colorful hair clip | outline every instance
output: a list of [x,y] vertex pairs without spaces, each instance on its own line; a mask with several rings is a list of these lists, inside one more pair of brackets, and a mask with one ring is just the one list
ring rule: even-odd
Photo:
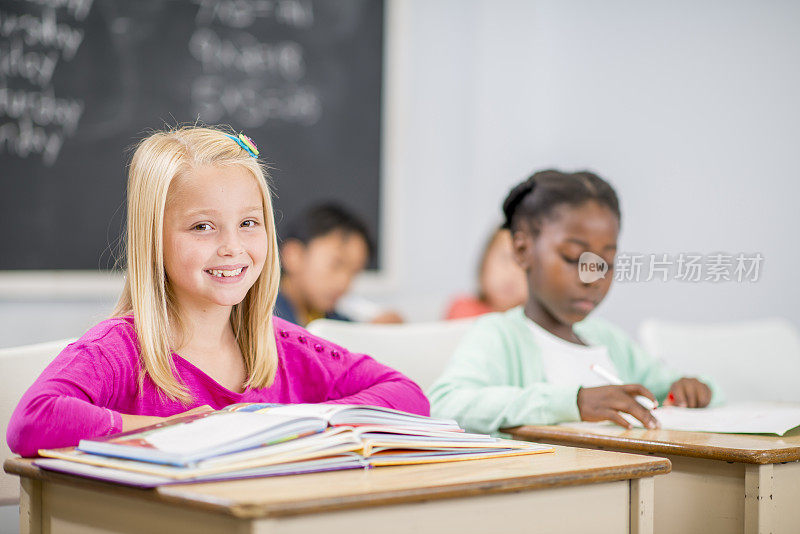
[[255,143],[247,136],[241,133],[237,137],[227,134],[226,135],[230,138],[235,141],[253,157],[257,158],[259,154],[259,151]]

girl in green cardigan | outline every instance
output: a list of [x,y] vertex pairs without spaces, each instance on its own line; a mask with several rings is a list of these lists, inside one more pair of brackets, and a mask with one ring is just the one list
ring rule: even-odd
[[[684,407],[706,407],[712,399],[712,389],[703,381],[678,375],[642,351],[621,330],[601,320],[586,318],[606,295],[610,287],[620,225],[619,203],[614,189],[597,175],[588,172],[566,173],[550,170],[536,173],[511,191],[504,203],[505,224],[512,232],[515,259],[526,272],[529,296],[525,306],[481,317],[461,342],[445,372],[429,391],[433,416],[455,418],[468,430],[488,433],[525,424],[553,424],[561,422],[609,420],[629,428],[631,415],[648,428],[657,428],[657,419],[635,399],[639,396]],[[591,365],[598,365],[619,376],[626,385],[611,385],[591,369]],[[604,261],[610,270],[601,277],[587,265],[602,266]]]

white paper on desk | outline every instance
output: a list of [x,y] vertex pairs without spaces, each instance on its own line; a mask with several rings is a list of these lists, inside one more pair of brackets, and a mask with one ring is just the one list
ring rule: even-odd
[[752,402],[753,403],[733,403],[718,407],[698,409],[682,408],[669,406],[656,409],[653,413],[661,424],[662,429],[703,432],[728,433],[765,433],[781,435],[800,425],[800,404]]

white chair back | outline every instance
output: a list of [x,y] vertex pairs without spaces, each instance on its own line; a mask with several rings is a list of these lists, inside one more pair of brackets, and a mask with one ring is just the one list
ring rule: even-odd
[[795,327],[787,320],[780,318],[774,318],[732,323],[708,324],[682,323],[650,319],[643,322],[638,332],[643,348],[680,372],[690,375],[703,375],[714,379],[720,386],[728,401],[773,401],[800,402],[800,337]]
[[426,323],[390,324],[377,324],[355,323],[325,319],[319,319],[309,324],[307,328],[309,332],[338,344],[353,352],[368,354],[380,362],[401,372],[413,380],[424,389],[430,387],[443,371],[452,353],[463,336],[471,326],[474,319],[466,319]]
[[[13,412],[22,396],[46,367],[73,339],[64,340],[10,348],[0,349],[0,423],[2,427],[2,437],[0,445],[0,461],[4,462],[12,454],[6,441],[6,433],[9,421]],[[16,504],[19,499],[19,478],[0,471],[0,504]]]

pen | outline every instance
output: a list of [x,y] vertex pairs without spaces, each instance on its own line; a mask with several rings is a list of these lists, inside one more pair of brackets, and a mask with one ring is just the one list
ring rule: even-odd
[[[622,380],[608,370],[597,364],[592,364],[590,367],[592,371],[613,385],[621,385],[623,384]],[[655,403],[650,399],[641,395],[637,395],[636,398],[637,402],[647,409],[651,411],[657,408],[657,403]]]

